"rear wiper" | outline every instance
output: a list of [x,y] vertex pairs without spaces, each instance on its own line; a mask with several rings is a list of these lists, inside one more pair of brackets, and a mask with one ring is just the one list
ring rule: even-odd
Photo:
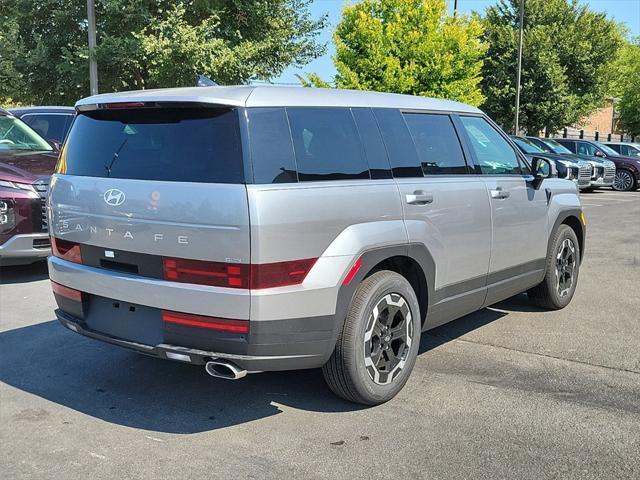
[[118,148],[114,153],[111,161],[109,165],[105,165],[105,168],[107,172],[107,176],[109,176],[110,178],[112,166],[119,157],[119,154],[126,144],[128,140],[129,139],[125,137],[125,138]]

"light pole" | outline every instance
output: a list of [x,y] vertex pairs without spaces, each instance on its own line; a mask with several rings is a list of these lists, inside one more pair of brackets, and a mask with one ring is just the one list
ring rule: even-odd
[[89,59],[90,90],[90,95],[96,95],[98,92],[98,78],[97,63],[95,58],[96,38],[95,6],[94,0],[87,0],[88,33]]
[[519,131],[519,119],[520,101],[521,79],[522,58],[523,42],[524,20],[524,0],[520,0],[519,40],[518,47],[517,74],[516,94],[515,111],[515,117],[514,134],[517,135]]

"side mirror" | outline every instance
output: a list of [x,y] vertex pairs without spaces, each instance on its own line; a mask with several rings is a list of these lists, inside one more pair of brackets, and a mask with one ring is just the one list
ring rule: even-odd
[[48,142],[56,152],[60,152],[61,151],[62,143],[56,140],[49,140]]
[[595,151],[595,156],[603,158],[606,158],[606,155],[602,152],[598,150]]
[[538,189],[542,183],[544,179],[557,177],[557,168],[554,162],[546,158],[534,156],[532,160],[533,184],[535,189]]

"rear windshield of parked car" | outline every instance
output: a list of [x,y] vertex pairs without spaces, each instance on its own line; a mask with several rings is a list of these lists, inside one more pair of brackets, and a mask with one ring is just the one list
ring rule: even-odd
[[58,168],[59,173],[83,176],[168,181],[222,183],[244,183],[244,177],[238,115],[236,109],[222,108],[150,108],[90,111],[79,114],[69,134]]

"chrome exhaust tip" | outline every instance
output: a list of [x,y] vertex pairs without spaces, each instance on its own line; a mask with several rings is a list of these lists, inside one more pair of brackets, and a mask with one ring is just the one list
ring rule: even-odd
[[237,380],[247,376],[247,371],[240,368],[231,362],[224,360],[210,360],[205,365],[205,370],[209,375],[213,377],[231,380]]

